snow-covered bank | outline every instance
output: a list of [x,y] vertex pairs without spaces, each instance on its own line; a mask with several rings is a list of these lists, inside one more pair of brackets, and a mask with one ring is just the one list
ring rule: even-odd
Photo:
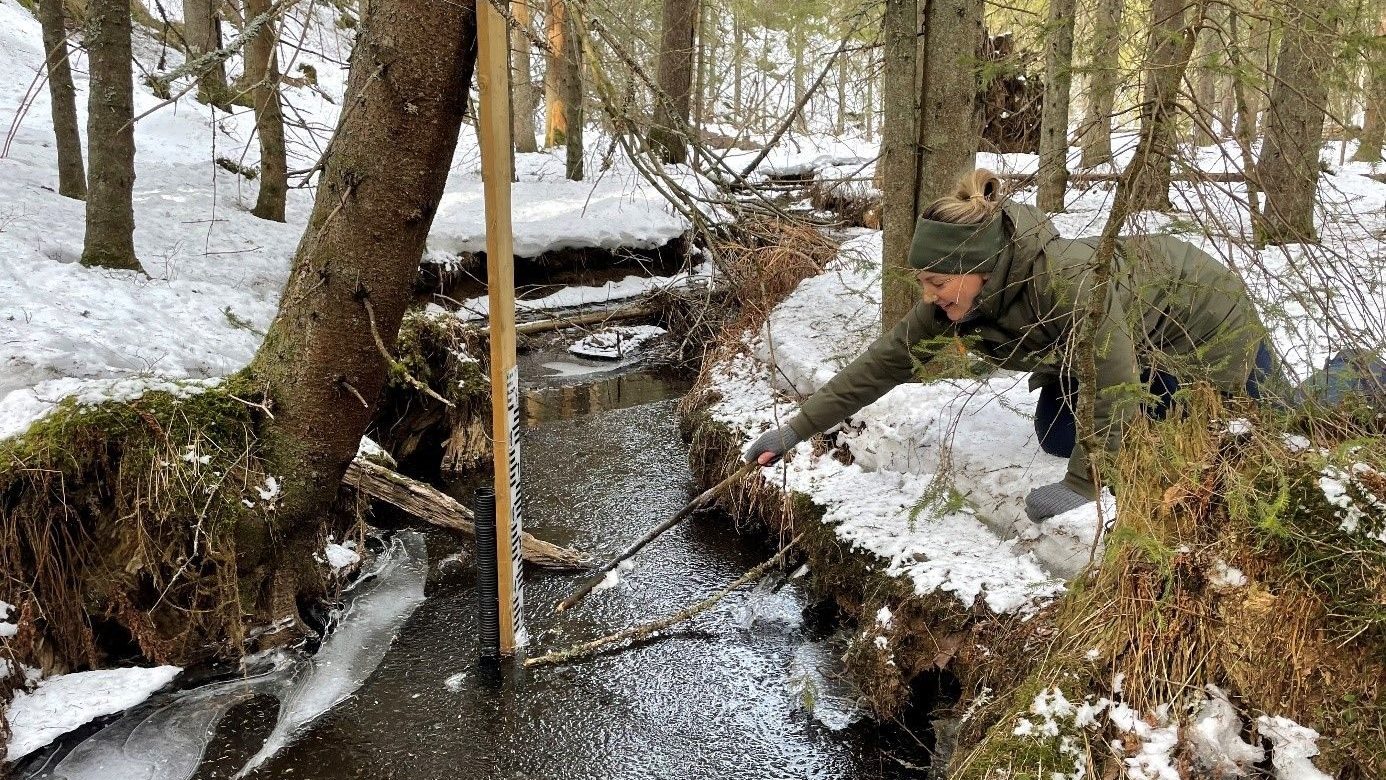
[[[1023,376],[1008,375],[988,379],[902,385],[856,415],[835,439],[851,449],[855,463],[846,467],[829,454],[813,456],[809,442],[798,445],[794,457],[766,470],[767,482],[803,494],[826,509],[825,519],[845,542],[886,559],[889,571],[909,578],[920,595],[944,589],[968,604],[983,593],[990,608],[1000,613],[1025,608],[1061,590],[1061,581],[1051,574],[1072,575],[1080,552],[1084,561],[1096,526],[1095,506],[1058,519],[1053,528],[1073,529],[1073,544],[1043,546],[1044,560],[1035,555],[1033,542],[1014,538],[1018,531],[1053,542],[1054,533],[1039,535],[1024,516],[1023,499],[1029,488],[1062,478],[1066,462],[1041,452],[1027,411],[1031,403]],[[712,387],[721,399],[710,410],[713,419],[731,428],[747,443],[769,426],[782,424],[794,415],[794,404],[779,399],[784,392],[801,398],[817,390],[879,333],[879,232],[865,232],[848,242],[822,275],[806,280],[772,312],[762,332],[748,335],[749,353],[716,366]]]

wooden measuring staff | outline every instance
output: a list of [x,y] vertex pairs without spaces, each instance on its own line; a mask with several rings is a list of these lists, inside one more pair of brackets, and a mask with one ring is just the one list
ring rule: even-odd
[[480,97],[478,131],[483,173],[487,250],[494,465],[497,535],[497,563],[501,653],[509,655],[524,643],[521,547],[522,527],[519,498],[518,408],[518,371],[516,363],[513,242],[511,218],[511,132],[509,102],[508,28],[504,19],[490,2],[477,2],[479,53],[477,75]]
[[587,579],[569,596],[557,605],[556,612],[563,612],[574,606],[605,579],[605,575],[614,569],[621,563],[637,554],[642,548],[689,516],[695,509],[721,494],[729,487],[759,465],[753,461],[745,463],[738,469],[715,486],[701,493],[670,519],[663,521],[633,543],[617,556],[606,563]]

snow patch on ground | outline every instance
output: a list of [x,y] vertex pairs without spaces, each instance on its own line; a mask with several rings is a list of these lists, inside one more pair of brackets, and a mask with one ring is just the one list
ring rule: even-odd
[[1317,769],[1311,759],[1319,754],[1316,743],[1319,735],[1315,730],[1301,725],[1290,719],[1280,716],[1262,715],[1257,720],[1258,731],[1272,743],[1272,764],[1275,770],[1277,780],[1332,780],[1332,776]]
[[618,359],[639,351],[645,343],[666,333],[665,328],[649,325],[617,326],[607,328],[582,338],[568,348],[571,353],[585,357],[601,359]]
[[356,550],[356,545],[355,541],[348,540],[343,544],[335,543],[330,537],[324,549],[325,560],[336,574],[360,562],[361,556]]
[[98,718],[120,712],[140,703],[174,679],[183,670],[174,666],[159,666],[99,670],[66,674],[40,681],[32,692],[18,691],[5,712],[12,731],[5,760],[13,762],[48,744],[58,737]]

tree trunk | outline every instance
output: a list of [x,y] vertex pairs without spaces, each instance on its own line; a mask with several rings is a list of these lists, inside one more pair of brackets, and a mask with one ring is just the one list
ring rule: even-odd
[[[277,26],[271,21],[261,27],[256,35],[246,45],[245,57],[247,81],[252,85],[255,110],[256,128],[259,139],[260,155],[259,193],[252,214],[262,219],[284,222],[287,191],[287,164],[282,111],[279,88],[280,76],[277,65]],[[270,11],[270,0],[245,0],[245,15],[247,19],[253,19]]]
[[87,5],[88,23],[86,40],[89,51],[90,82],[87,132],[90,169],[82,266],[143,271],[134,251],[133,236],[134,228],[133,197],[135,144],[133,123],[132,28],[128,0],[89,0]]
[[1216,72],[1221,69],[1223,52],[1218,23],[1219,12],[1213,8],[1209,13],[1211,24],[1200,30],[1195,51],[1194,98],[1193,115],[1196,119],[1191,124],[1190,139],[1194,146],[1211,146],[1216,140],[1213,134],[1216,115]]
[[[836,88],[836,95],[837,101],[835,121],[834,125],[836,134],[840,136],[846,133],[847,119],[847,91],[846,84],[848,76],[848,67],[850,55],[844,53],[837,58]],[[848,31],[845,21],[842,26],[842,37],[846,37]]]
[[38,7],[44,45],[57,153],[60,195],[79,200],[85,199],[87,189],[78,119],[75,106],[75,89],[72,78],[66,34],[66,24],[63,0],[41,0]]
[[690,95],[694,63],[694,34],[699,4],[698,0],[663,0],[662,11],[661,44],[658,61],[657,84],[662,95],[656,95],[653,125],[650,132],[650,143],[666,163],[687,163],[687,140],[683,129],[688,124],[690,116]]
[[882,21],[882,86],[883,120],[880,158],[878,162],[877,182],[882,191],[883,270],[882,281],[882,321],[884,330],[889,331],[912,306],[918,294],[918,287],[908,266],[907,257],[917,216],[919,161],[918,138],[919,94],[916,72],[918,49],[918,0],[885,0]]
[[564,55],[560,61],[560,87],[563,91],[566,162],[566,176],[569,180],[580,181],[584,176],[584,103],[582,77],[583,61],[579,35],[575,27],[577,19],[572,13],[564,13]]
[[563,53],[567,51],[566,37],[566,6],[564,0],[549,0],[545,22],[546,34],[550,49],[546,56],[546,67],[544,81],[544,88],[546,111],[545,148],[554,148],[566,144],[567,129],[566,120],[565,94],[562,87],[562,67]]
[[1080,168],[1091,168],[1112,162],[1111,125],[1115,107],[1116,92],[1120,81],[1120,32],[1124,0],[1098,0],[1093,32],[1093,42],[1090,54],[1091,68],[1088,84],[1087,112],[1078,138],[1081,149]]
[[875,70],[870,49],[865,54],[866,60],[865,77],[865,93],[863,109],[864,139],[868,144],[874,140],[875,128],[875,113],[874,109],[875,101],[874,87],[875,83]]
[[[215,0],[183,0],[184,28],[183,36],[187,44],[189,60],[204,54],[221,48],[219,1]],[[224,62],[218,62],[199,77],[197,100],[229,111],[231,95],[228,84]]]
[[983,21],[984,0],[929,0],[925,5],[924,34],[920,41],[921,100],[919,133],[920,167],[917,202],[921,210],[934,200],[952,191],[961,176],[974,169],[981,136],[980,70],[985,36]]
[[1383,16],[1378,31],[1378,36],[1369,49],[1368,64],[1367,89],[1363,128],[1353,160],[1360,162],[1382,162],[1381,149],[1386,140],[1386,16]]
[[1073,46],[1076,0],[1050,0],[1045,53],[1045,76],[1040,140],[1037,206],[1048,213],[1063,212],[1068,175],[1067,162]]
[[[1152,12],[1145,77],[1143,104],[1141,110],[1141,155],[1133,159],[1132,164],[1144,167],[1143,174],[1133,178],[1131,207],[1135,211],[1168,211],[1172,209],[1168,194],[1170,185],[1172,161],[1175,154],[1175,134],[1177,126],[1175,107],[1178,89],[1188,65],[1188,60],[1180,61],[1181,54],[1180,41],[1185,26],[1186,0],[1152,0]],[[1178,77],[1171,80],[1170,74],[1178,72]]]
[[1263,147],[1257,173],[1265,198],[1257,233],[1261,241],[1272,244],[1311,242],[1317,240],[1313,222],[1316,190],[1320,170],[1319,160],[1328,91],[1325,75],[1331,66],[1331,40],[1336,24],[1333,7],[1291,4],[1286,7],[1286,21],[1276,65],[1270,103],[1266,113]]
[[732,14],[733,38],[733,75],[731,115],[738,120],[742,119],[742,111],[743,107],[742,96],[743,63],[745,57],[744,28],[739,16],[733,9]]
[[1267,103],[1268,85],[1272,82],[1271,69],[1274,61],[1271,43],[1274,31],[1271,19],[1267,16],[1269,12],[1267,0],[1255,2],[1257,12],[1249,17],[1248,28],[1248,35],[1250,50],[1248,58],[1251,92],[1248,96],[1249,106],[1246,116],[1252,124],[1245,132],[1254,137],[1261,131],[1262,116]]
[[538,151],[535,118],[537,107],[537,97],[532,70],[531,43],[527,33],[531,28],[531,14],[527,0],[513,0],[510,6],[514,17],[521,29],[511,31],[513,95],[512,107],[514,114],[513,128],[515,152],[532,153]]
[[694,126],[694,137],[698,137],[699,133],[708,121],[709,111],[708,102],[712,93],[712,82],[710,70],[709,34],[708,27],[710,20],[707,5],[699,2],[698,19],[695,37],[697,53],[695,88],[693,92],[691,113]]
[[[805,74],[804,49],[806,43],[801,24],[797,23],[791,33],[790,45],[793,55],[792,81],[793,85],[793,105],[800,105],[806,88],[805,81]],[[794,124],[795,128],[802,134],[808,134],[808,105],[795,115]]]
[[261,388],[274,415],[262,425],[261,442],[268,466],[283,486],[277,522],[261,538],[241,542],[277,557],[274,586],[264,597],[279,611],[290,610],[303,566],[312,566],[310,546],[318,541],[304,536],[331,506],[384,386],[388,364],[376,345],[374,332],[392,349],[417,276],[419,262],[452,159],[475,64],[476,30],[472,3],[407,2],[370,5],[360,24],[344,102],[354,108],[342,113],[321,178],[312,215],[297,250],[275,321],[246,373]]

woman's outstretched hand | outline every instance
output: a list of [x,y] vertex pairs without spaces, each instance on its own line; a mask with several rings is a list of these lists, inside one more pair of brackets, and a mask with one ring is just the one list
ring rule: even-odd
[[799,443],[801,439],[791,426],[785,425],[767,431],[750,444],[743,454],[743,460],[747,462],[755,461],[762,466],[770,465],[778,461],[789,450]]
[[1089,499],[1074,491],[1061,481],[1032,489],[1026,497],[1026,514],[1032,522],[1040,522],[1056,515],[1067,512],[1089,503]]

